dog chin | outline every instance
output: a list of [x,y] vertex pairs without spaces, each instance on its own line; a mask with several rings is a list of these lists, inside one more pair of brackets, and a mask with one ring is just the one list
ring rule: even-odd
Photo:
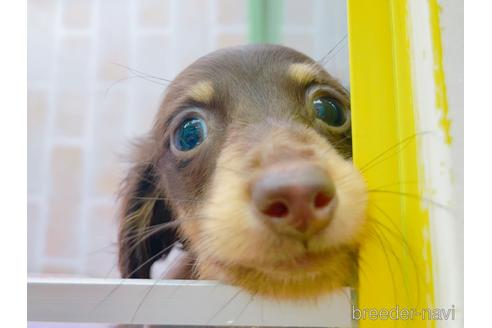
[[356,249],[348,248],[332,250],[321,253],[307,253],[291,260],[253,265],[251,264],[246,265],[236,264],[231,265],[219,262],[205,265],[207,269],[200,274],[202,279],[217,279],[246,290],[253,295],[276,299],[315,299],[338,290],[349,285],[353,282],[353,276],[356,271]]

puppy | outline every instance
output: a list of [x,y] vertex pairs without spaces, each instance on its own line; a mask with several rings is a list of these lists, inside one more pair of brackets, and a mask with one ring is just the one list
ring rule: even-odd
[[198,279],[216,279],[242,288],[254,294],[283,299],[315,298],[352,283],[357,271],[357,252],[364,235],[366,218],[367,190],[363,178],[351,161],[350,105],[348,92],[317,63],[305,55],[286,47],[273,45],[250,45],[219,50],[199,59],[183,71],[169,85],[150,133],[137,143],[134,163],[122,188],[121,224],[119,234],[119,267],[124,278],[148,278],[152,263],[169,252],[176,242],[181,242],[192,257],[191,277]]

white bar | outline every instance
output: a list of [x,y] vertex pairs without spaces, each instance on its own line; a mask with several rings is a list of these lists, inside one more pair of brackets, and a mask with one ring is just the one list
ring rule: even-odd
[[28,321],[100,323],[181,325],[240,326],[343,327],[352,327],[350,288],[345,288],[339,292],[313,302],[279,302],[255,297],[234,287],[221,284],[214,281],[189,280],[150,280],[90,279],[28,279],[28,300],[27,313]]

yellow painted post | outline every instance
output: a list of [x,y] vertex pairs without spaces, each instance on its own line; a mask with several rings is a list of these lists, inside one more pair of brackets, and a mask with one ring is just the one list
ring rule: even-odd
[[369,206],[368,210],[369,232],[366,242],[360,252],[359,287],[354,315],[361,327],[432,327],[436,323],[431,320],[433,303],[432,260],[428,227],[428,212],[421,207],[421,193],[418,144],[421,135],[416,129],[412,89],[411,64],[408,29],[407,0],[348,0],[349,41],[352,107],[352,122],[354,162],[362,171],[369,188]]

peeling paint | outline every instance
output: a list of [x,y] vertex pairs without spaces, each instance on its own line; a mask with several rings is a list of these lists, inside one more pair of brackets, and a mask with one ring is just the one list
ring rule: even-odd
[[430,22],[432,34],[434,61],[434,77],[436,89],[436,108],[442,112],[441,115],[440,124],[445,136],[445,141],[449,146],[452,142],[451,129],[452,120],[449,118],[449,114],[445,79],[443,64],[443,54],[441,36],[441,30],[439,18],[441,8],[439,5],[438,0],[429,0]]

